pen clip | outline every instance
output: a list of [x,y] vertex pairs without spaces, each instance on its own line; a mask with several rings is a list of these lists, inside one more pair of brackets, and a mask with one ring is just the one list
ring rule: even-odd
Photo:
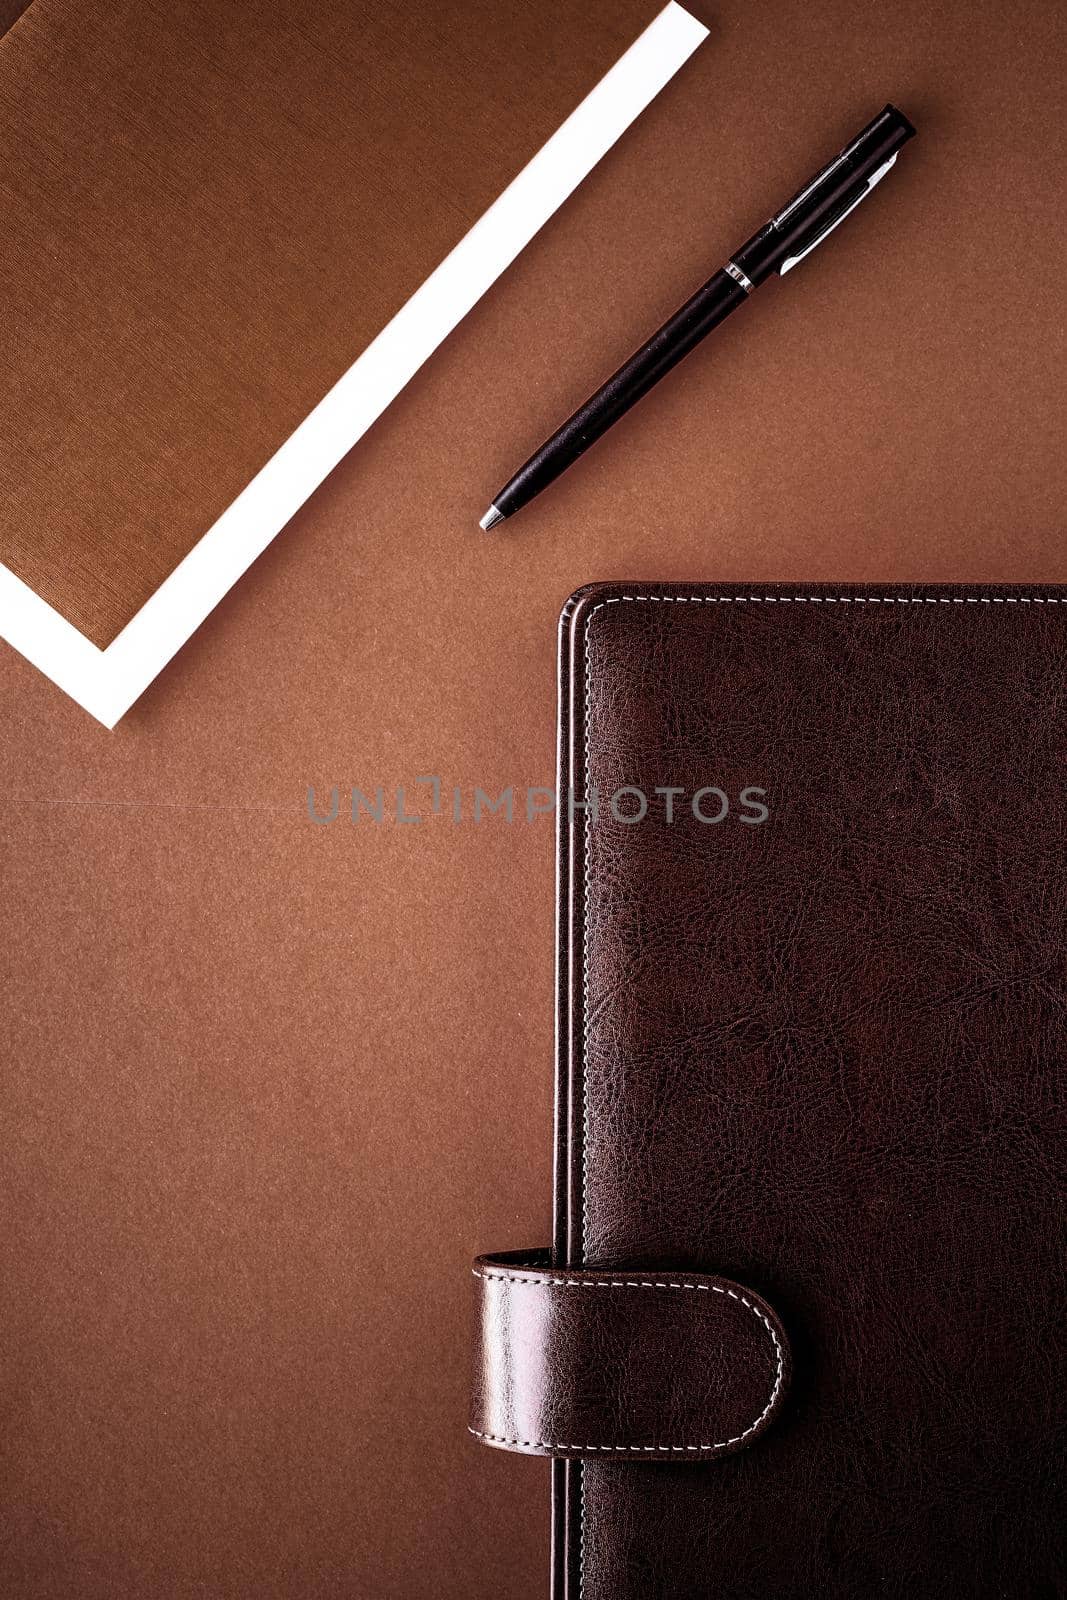
[[867,197],[895,163],[897,157],[895,152],[888,160],[871,174],[862,192],[809,243],[801,250],[784,261],[779,270],[782,277],[807,256]]

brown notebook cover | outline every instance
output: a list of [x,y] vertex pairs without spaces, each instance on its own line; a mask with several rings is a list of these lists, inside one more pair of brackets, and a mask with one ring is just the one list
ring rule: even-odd
[[28,7],[32,0],[0,0],[0,35],[4,34],[18,19]]
[[[272,0],[236,10],[201,0],[36,0],[17,17],[0,9],[0,253],[5,381],[0,394],[0,632],[105,722],[113,722],[543,222],[694,49],[706,30],[679,6],[656,0],[614,0],[609,7],[499,0],[330,4]],[[522,193],[491,210],[517,179]]]
[[[1062,1420],[1063,1239],[1055,1128],[1065,1048],[1067,590],[1025,588],[613,585],[582,589],[564,611],[561,651],[561,790],[599,808],[562,815],[560,873],[557,1273],[584,1265],[640,1282],[664,1273],[724,1274],[773,1306],[792,1350],[792,1383],[774,1421],[714,1460],[645,1464],[589,1452],[556,1463],[555,1594],[562,1600],[690,1600],[1047,1597],[1062,1593],[1057,1427]],[[662,1391],[677,1402],[687,1376],[678,1357]],[[667,1436],[647,1419],[643,1444],[662,1448]]]
[[237,13],[200,0],[145,5],[142,0],[35,0],[4,40],[0,61],[0,137],[9,179],[0,189],[0,273],[4,286],[8,380],[0,394],[0,559],[102,649],[112,639],[659,9],[656,0],[631,0],[594,10],[550,0],[549,9],[471,0],[425,8],[417,3],[326,5],[274,0]]

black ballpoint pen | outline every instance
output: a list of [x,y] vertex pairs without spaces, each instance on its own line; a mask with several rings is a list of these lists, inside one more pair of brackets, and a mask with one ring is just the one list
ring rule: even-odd
[[488,530],[512,515],[550,484],[773,272],[784,274],[816,247],[869,193],[891,167],[900,148],[916,131],[901,112],[889,104],[854,140],[761,229],[569,419],[530,458],[495,497],[479,526]]

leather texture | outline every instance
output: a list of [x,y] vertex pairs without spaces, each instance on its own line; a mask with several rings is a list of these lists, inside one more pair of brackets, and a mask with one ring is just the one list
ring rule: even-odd
[[558,1457],[648,1461],[689,1460],[734,1453],[755,1441],[779,1412],[789,1383],[788,1341],[774,1310],[745,1287],[711,1275],[660,1271],[631,1275],[582,1271],[552,1272],[548,1250],[477,1258],[473,1267],[476,1330],[470,1432],[484,1443],[523,1453]]
[[[1067,591],[1061,589],[614,585],[581,590],[563,614],[561,787],[599,805],[562,821],[557,1271],[581,1267],[632,1275],[665,1258],[691,1271],[722,1271],[771,1299],[789,1330],[795,1371],[778,1424],[736,1457],[655,1471],[600,1460],[556,1463],[555,1593],[559,1600],[722,1600],[883,1597],[1049,1597],[1063,1593],[1058,1444],[1063,1418],[1063,1234],[1057,1135],[1065,1044]],[[709,785],[733,799],[747,785],[764,790],[767,820],[746,827],[734,804],[719,824],[697,821],[686,797]],[[618,822],[607,800],[624,784],[654,797],[642,823]],[[654,790],[677,786],[672,822]]]

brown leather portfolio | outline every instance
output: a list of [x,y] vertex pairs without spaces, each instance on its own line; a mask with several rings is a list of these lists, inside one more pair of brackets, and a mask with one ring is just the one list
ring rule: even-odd
[[1063,1396],[1063,1235],[1057,1175],[1059,1086],[1067,1045],[1065,826],[1067,822],[1067,591],[1053,587],[609,585],[581,589],[563,611],[560,658],[559,1009],[556,1234],[552,1250],[478,1260],[473,1271],[478,1314],[471,1430],[490,1445],[554,1457],[554,1592],[558,1600],[796,1600],[882,1597],[1051,1597],[1061,1591],[1058,1476]]

